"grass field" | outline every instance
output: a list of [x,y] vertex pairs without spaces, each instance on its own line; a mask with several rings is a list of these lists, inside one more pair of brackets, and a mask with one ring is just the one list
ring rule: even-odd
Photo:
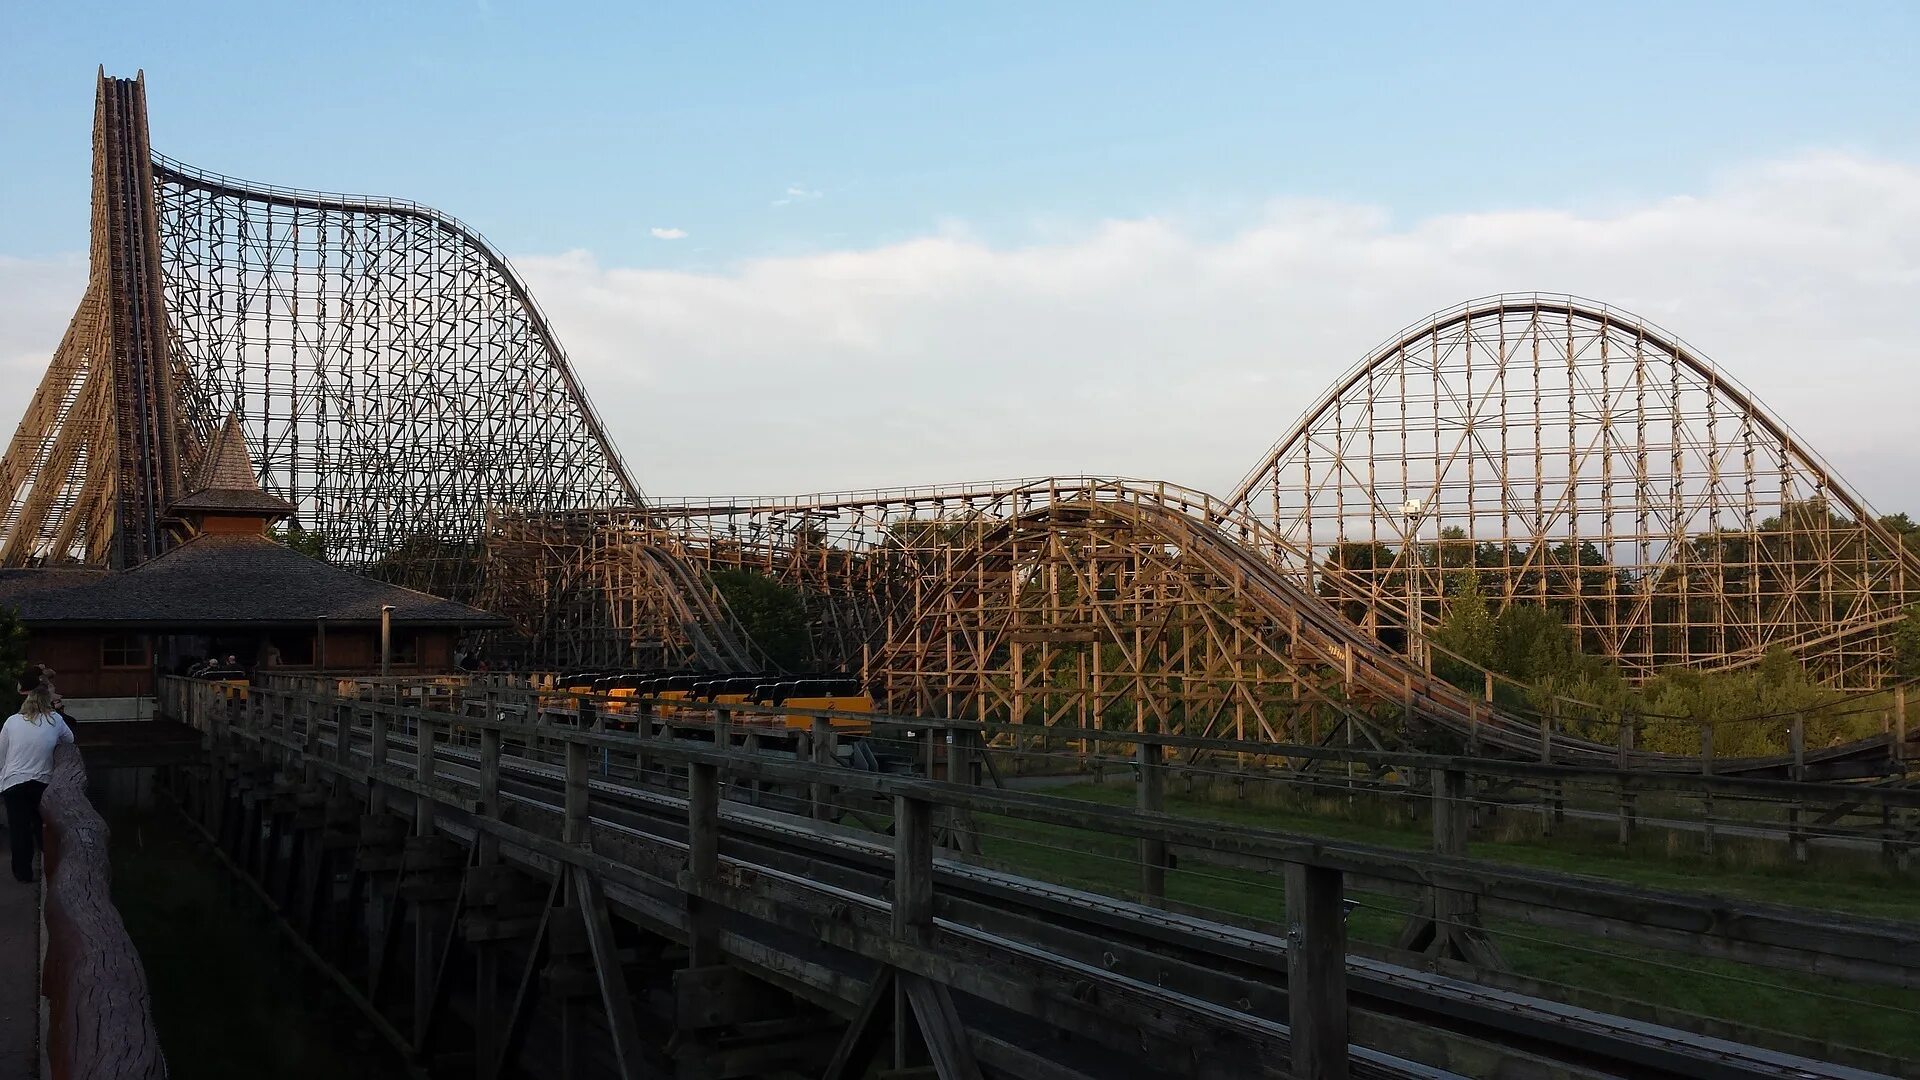
[[[1496,920],[1487,926],[1510,969],[1518,975],[1776,1031],[1912,1059],[1920,1058],[1920,993],[1756,967],[1606,941],[1598,937]],[[1469,852],[1476,857],[1608,878],[1658,888],[1731,896],[1920,922],[1920,881],[1895,877],[1862,858],[1854,868],[1705,858],[1690,848],[1667,853],[1655,841],[1626,852],[1599,838],[1564,835],[1548,839],[1474,842]],[[993,817],[982,820],[988,858],[1036,877],[1116,895],[1132,895],[1138,880],[1134,842],[1088,831]],[[1424,823],[1395,824],[1341,817],[1334,799],[1322,814],[1307,806],[1248,805],[1169,793],[1166,806],[1170,813],[1367,843],[1421,850],[1429,841]],[[1285,908],[1281,875],[1198,865],[1190,863],[1168,875],[1168,899],[1235,919],[1281,920]],[[1390,946],[1403,926],[1409,898],[1355,890],[1351,895],[1361,903],[1349,922],[1355,940]],[[1048,790],[1048,794],[1130,806],[1132,786],[1079,784]]]

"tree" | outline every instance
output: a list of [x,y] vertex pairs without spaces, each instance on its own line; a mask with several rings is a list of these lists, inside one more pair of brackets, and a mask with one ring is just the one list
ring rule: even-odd
[[17,691],[18,678],[27,665],[29,638],[28,631],[13,609],[0,606],[0,708],[5,710],[0,715],[9,715],[18,710],[22,697]]
[[1495,663],[1497,642],[1494,618],[1480,589],[1477,574],[1470,570],[1462,570],[1454,573],[1448,580],[1446,613],[1432,633],[1433,643],[1441,650],[1435,658],[1434,669],[1442,678],[1464,688],[1478,691],[1482,680],[1479,669],[1492,669]]
[[751,570],[715,570],[709,577],[743,630],[774,664],[786,670],[802,670],[812,663],[811,621],[801,592],[775,579]]
[[296,525],[291,525],[284,529],[270,529],[269,534],[270,538],[300,554],[319,561],[326,561],[326,539],[319,532],[303,529]]
[[1904,618],[1892,635],[1895,654],[1894,667],[1897,678],[1904,680],[1920,677],[1920,605],[1908,608]]

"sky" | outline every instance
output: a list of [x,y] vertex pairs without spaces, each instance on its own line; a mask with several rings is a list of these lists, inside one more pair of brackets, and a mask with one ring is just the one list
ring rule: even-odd
[[155,149],[199,167],[264,183],[414,198],[459,216],[511,256],[544,306],[637,479],[651,495],[802,492],[1080,472],[1166,478],[1224,494],[1341,371],[1400,328],[1466,298],[1501,291],[1577,292],[1652,318],[1744,381],[1881,510],[1920,510],[1910,433],[1920,371],[1920,4],[1262,4],[683,5],[520,3],[59,5],[0,0],[0,418],[18,416],[84,284],[92,77],[146,70]]

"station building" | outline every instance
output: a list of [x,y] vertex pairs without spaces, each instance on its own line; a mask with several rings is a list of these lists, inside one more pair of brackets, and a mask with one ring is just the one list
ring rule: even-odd
[[237,417],[229,417],[185,496],[170,508],[185,536],[164,554],[125,571],[44,567],[0,570],[0,605],[13,609],[29,630],[28,659],[52,667],[69,714],[76,719],[140,719],[150,715],[158,673],[181,673],[197,659],[235,656],[243,668],[262,672],[277,670],[370,674],[380,670],[383,611],[389,624],[391,674],[436,674],[454,669],[456,644],[463,635],[506,627],[508,621],[467,605],[377,581],[296,552],[268,535],[268,526],[294,512],[293,505],[260,489]]

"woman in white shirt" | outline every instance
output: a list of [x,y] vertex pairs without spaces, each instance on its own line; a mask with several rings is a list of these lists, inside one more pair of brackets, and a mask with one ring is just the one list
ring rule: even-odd
[[18,687],[24,698],[19,711],[0,724],[0,800],[4,801],[8,817],[12,870],[17,881],[33,882],[33,855],[41,840],[40,799],[52,774],[54,749],[60,742],[73,743],[73,734],[55,708],[51,672],[40,665],[29,665],[19,678]]

